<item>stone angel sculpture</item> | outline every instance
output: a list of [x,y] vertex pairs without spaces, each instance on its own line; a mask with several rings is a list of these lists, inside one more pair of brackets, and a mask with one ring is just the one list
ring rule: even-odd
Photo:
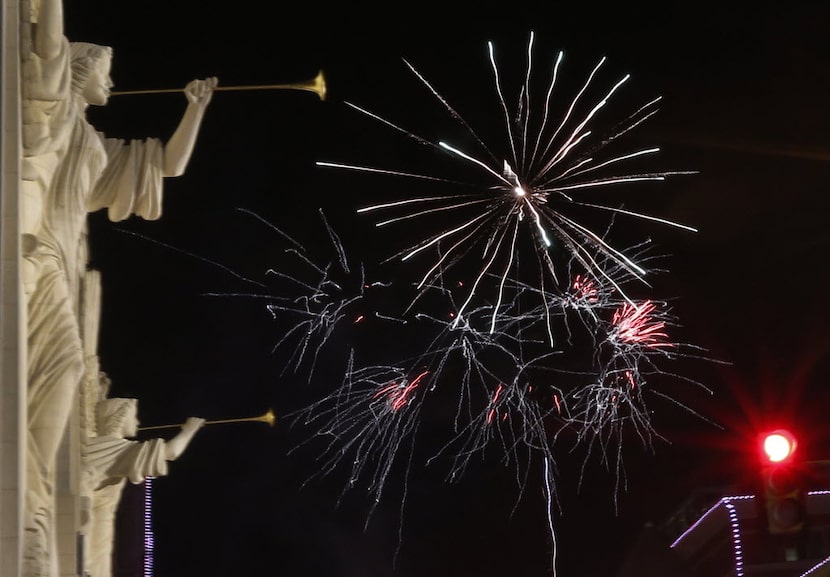
[[54,527],[56,459],[75,397],[85,372],[85,357],[78,317],[80,286],[86,266],[86,225],[88,213],[106,208],[110,219],[118,221],[133,215],[152,220],[161,217],[163,178],[182,175],[188,163],[217,80],[213,78],[191,81],[184,90],[187,102],[181,121],[167,143],[157,139],[127,141],[105,137],[89,123],[85,114],[90,105],[106,105],[111,89],[112,48],[87,43],[71,42],[65,37],[62,0],[32,0],[31,49],[23,54],[22,83],[23,152],[21,184],[23,271],[28,336],[27,399],[27,481],[24,515],[23,569],[26,577],[54,577],[57,573]]
[[111,577],[112,571],[115,517],[123,488],[127,481],[137,485],[149,477],[160,477],[168,474],[168,462],[177,459],[185,450],[198,430],[205,424],[204,419],[193,417],[186,420],[178,434],[170,440],[156,439],[141,442],[129,439],[136,436],[138,429],[137,400],[132,398],[108,398],[97,403],[95,411],[97,435],[91,436],[82,450],[82,477],[83,493],[89,496],[81,531],[85,536],[84,571],[90,577]]

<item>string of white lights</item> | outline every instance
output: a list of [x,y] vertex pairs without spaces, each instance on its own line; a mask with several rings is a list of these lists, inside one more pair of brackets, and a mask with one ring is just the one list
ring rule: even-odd
[[[723,504],[728,514],[731,527],[735,560],[735,577],[744,577],[744,564],[740,526],[737,512],[732,501],[754,499],[755,495],[743,495],[741,496],[729,496],[721,498],[704,513],[677,538],[669,547],[674,548],[688,535],[694,531],[701,523]],[[830,564],[830,557],[823,560],[803,573],[798,577],[809,577],[816,574],[819,569]],[[826,490],[808,491],[808,495],[829,495],[830,491]]]
[[740,526],[738,516],[734,505],[728,497],[721,500],[727,510],[731,526],[733,542],[733,548],[735,560],[735,573],[736,577],[744,577],[744,566],[742,544]]
[[153,577],[154,538],[152,523],[152,477],[147,477],[144,482],[144,568],[143,577]]

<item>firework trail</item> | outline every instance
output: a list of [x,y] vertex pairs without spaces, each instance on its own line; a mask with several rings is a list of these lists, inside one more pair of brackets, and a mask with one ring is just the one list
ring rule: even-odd
[[331,252],[327,258],[319,258],[291,236],[260,216],[246,209],[238,209],[266,226],[288,245],[279,253],[284,257],[266,270],[264,282],[256,282],[260,290],[241,292],[208,292],[204,295],[214,297],[250,299],[262,302],[277,327],[278,337],[272,349],[273,354],[283,350],[289,353],[281,374],[289,370],[294,373],[305,372],[307,381],[312,380],[322,350],[329,345],[336,333],[344,333],[349,340],[356,335],[348,328],[361,327],[373,321],[405,324],[406,320],[392,312],[385,313],[377,310],[374,294],[391,288],[392,282],[369,281],[363,262],[352,263],[341,240],[320,209],[319,214]]
[[[390,480],[401,483],[399,540],[401,544],[409,480],[416,469],[441,466],[448,483],[461,481],[474,457],[494,456],[514,473],[518,505],[540,464],[552,548],[552,567],[555,575],[557,537],[552,519],[559,504],[554,473],[559,444],[569,452],[579,449],[584,453],[580,483],[588,463],[596,454],[614,476],[614,504],[624,488],[623,440],[632,432],[649,448],[657,434],[650,421],[654,409],[647,402],[651,393],[662,396],[656,389],[662,378],[675,376],[660,369],[660,364],[689,355],[688,347],[671,341],[669,333],[674,321],[666,304],[647,300],[633,304],[618,295],[576,283],[568,296],[542,295],[529,286],[513,291],[521,297],[502,304],[495,330],[475,330],[477,317],[491,318],[492,307],[471,308],[465,319],[456,325],[451,314],[441,318],[419,313],[417,319],[438,331],[423,353],[394,365],[358,366],[353,353],[342,386],[304,409],[285,417],[313,432],[298,448],[316,441],[322,444],[314,477],[324,477],[344,468],[348,476],[342,492],[364,489],[370,503],[366,524],[386,494]],[[569,316],[572,327],[586,328],[552,351],[545,337],[552,317],[558,333],[564,330]],[[546,304],[520,312],[526,301],[546,299]],[[451,291],[437,289],[449,299]],[[584,346],[586,338],[597,346]]]
[[[445,465],[447,482],[459,481],[473,457],[490,450],[498,453],[503,464],[513,466],[521,492],[527,482],[534,456],[554,465],[554,445],[560,438],[585,447],[585,462],[599,450],[602,460],[613,464],[619,481],[622,469],[621,450],[624,430],[631,429],[649,447],[656,434],[650,422],[651,409],[645,405],[652,377],[671,376],[658,365],[694,354],[695,348],[670,341],[669,331],[676,323],[666,304],[647,300],[633,304],[611,290],[598,288],[577,278],[568,294],[540,294],[537,289],[506,279],[513,298],[500,304],[500,311],[493,313],[493,306],[472,307],[460,324],[451,313],[441,317],[418,312],[415,316],[420,328],[431,327],[433,335],[421,353],[393,365],[359,366],[353,351],[343,384],[325,397],[289,417],[314,431],[313,435],[325,443],[318,475],[326,476],[341,465],[351,469],[346,489],[365,487],[376,507],[396,460],[411,470],[421,420],[442,415],[442,432],[430,431],[430,446],[441,433],[445,441],[418,465]],[[453,292],[439,285],[427,287],[451,302],[444,309],[454,311]],[[552,350],[546,336],[551,332],[569,334]],[[488,320],[486,330],[475,329],[481,318]],[[489,329],[489,319],[496,314],[496,330]],[[455,405],[452,418],[447,416],[448,407]]]
[[420,422],[421,401],[430,380],[429,370],[423,369],[413,374],[406,367],[384,366],[355,367],[352,353],[341,387],[332,394],[312,404],[298,413],[286,416],[290,418],[303,417],[303,426],[316,425],[315,436],[325,438],[326,446],[318,458],[319,468],[314,477],[325,477],[348,460],[351,464],[349,476],[344,491],[365,483],[366,490],[373,496],[373,505],[367,517],[367,523],[375,506],[380,502],[389,475],[401,449],[407,447],[411,455],[411,444]]
[[[545,291],[568,284],[555,262],[564,254],[579,264],[584,277],[610,285],[626,298],[616,273],[624,272],[645,282],[646,271],[641,265],[570,214],[576,209],[589,209],[694,230],[690,227],[650,215],[593,203],[586,198],[592,190],[617,185],[661,180],[690,171],[624,172],[625,166],[660,151],[655,146],[616,154],[610,145],[656,113],[657,98],[636,109],[610,131],[596,135],[592,123],[629,79],[628,75],[593,95],[605,58],[596,65],[560,116],[554,114],[554,95],[558,95],[563,55],[560,51],[550,73],[544,99],[539,103],[531,99],[531,88],[535,81],[532,59],[534,36],[531,32],[528,45],[526,71],[515,107],[506,100],[493,43],[487,45],[494,87],[507,141],[498,151],[493,150],[414,66],[405,60],[406,65],[463,130],[462,139],[474,141],[475,150],[466,151],[444,140],[433,142],[354,104],[349,106],[459,163],[469,173],[469,180],[452,180],[441,176],[334,162],[317,162],[319,166],[413,179],[432,184],[450,184],[454,189],[451,194],[421,196],[359,208],[358,213],[390,213],[389,217],[375,223],[378,227],[439,217],[452,224],[412,245],[395,256],[405,262],[431,250],[436,256],[418,282],[421,287],[436,283],[458,263],[469,259],[481,264],[469,283],[454,322],[458,323],[480,293],[487,292],[496,312],[503,295],[503,283],[508,277],[527,278],[527,274],[518,274],[518,255],[529,240],[535,263],[531,272],[535,286]],[[596,260],[595,254],[602,255],[605,265]]]
[[[534,366],[555,353],[547,347],[537,357],[527,360],[520,358],[517,349],[540,344],[526,334],[522,325],[539,323],[538,315],[524,317],[507,310],[510,318],[502,320],[512,330],[493,334],[472,329],[467,323],[455,326],[449,313],[444,319],[421,312],[415,315],[416,328],[431,339],[423,352],[391,365],[357,366],[355,350],[351,353],[348,369],[340,387],[301,410],[286,415],[286,419],[314,431],[297,449],[314,441],[323,443],[314,477],[324,477],[341,468],[349,470],[344,492],[357,488],[365,489],[371,503],[366,523],[383,497],[390,477],[405,479],[400,507],[404,506],[407,482],[413,466],[427,466],[429,461],[415,461],[423,421],[438,422],[448,445],[431,459],[439,458],[441,452],[451,453],[454,440],[464,444],[455,450],[447,477],[449,481],[459,478],[471,456],[483,450],[489,442],[497,438],[511,459],[519,460],[517,443],[507,436],[521,428],[528,443],[535,433],[537,443],[545,443],[544,430],[531,431],[530,421],[513,423],[513,431],[503,431],[501,412],[512,403],[513,390],[505,391],[504,398],[491,399],[492,391],[499,391],[498,382],[516,382],[517,363]],[[474,430],[470,422],[476,420],[479,403],[489,406],[491,427]],[[455,406],[454,415],[445,423],[449,399]],[[440,287],[430,287],[440,295],[447,297],[450,293]],[[473,310],[470,314],[492,314],[489,310]],[[433,443],[436,432],[431,430],[425,436]],[[527,413],[536,409],[528,405]]]

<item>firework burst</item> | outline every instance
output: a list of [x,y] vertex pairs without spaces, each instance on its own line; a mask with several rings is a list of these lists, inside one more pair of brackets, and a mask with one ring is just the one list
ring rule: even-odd
[[[658,390],[661,379],[679,377],[662,365],[699,354],[698,348],[672,340],[677,323],[667,303],[640,296],[653,272],[650,242],[617,247],[609,232],[621,220],[662,224],[690,231],[690,226],[590,199],[597,190],[658,181],[690,171],[648,171],[635,168],[660,151],[654,146],[620,152],[619,141],[657,112],[658,97],[636,107],[608,130],[594,126],[628,84],[629,76],[603,82],[604,58],[589,71],[573,93],[562,79],[563,53],[553,59],[541,98],[531,96],[539,74],[533,66],[534,34],[530,35],[523,78],[516,97],[508,99],[493,44],[487,45],[500,128],[506,137],[497,149],[487,142],[412,64],[408,69],[462,131],[463,146],[446,139],[429,140],[357,105],[348,106],[440,155],[444,163],[433,163],[436,173],[319,161],[318,166],[403,179],[438,188],[438,192],[364,206],[356,213],[379,215],[376,227],[415,225],[419,230],[393,258],[405,263],[429,256],[412,287],[407,284],[408,303],[390,317],[399,321],[373,346],[361,347],[348,337],[348,363],[341,384],[287,418],[314,431],[306,442],[322,442],[315,478],[345,467],[348,477],[344,491],[363,486],[371,499],[370,514],[382,499],[393,472],[403,470],[405,481],[415,465],[446,466],[446,480],[455,482],[465,474],[473,457],[496,451],[503,463],[513,466],[522,492],[535,463],[541,462],[552,539],[555,543],[551,512],[558,445],[565,442],[584,451],[584,464],[596,454],[616,472],[617,492],[621,491],[623,439],[633,435],[649,448],[658,435],[651,422],[650,394],[695,411]],[[362,323],[367,317],[366,289],[389,284],[367,283],[362,266],[350,264],[341,241],[323,220],[336,257],[321,267],[296,242],[285,252],[302,262],[310,276],[302,278],[274,267],[268,274],[283,286],[263,297],[273,318],[291,318],[275,348],[295,342],[289,365],[297,371],[306,361],[312,367],[337,327]],[[601,228],[583,224],[580,213],[603,217]],[[446,165],[452,165],[453,177],[444,177]],[[430,454],[419,462],[424,445]]]
[[[646,399],[655,390],[651,378],[675,376],[659,366],[693,354],[697,348],[671,341],[669,331],[677,324],[666,304],[650,301],[632,304],[617,293],[577,281],[569,294],[541,293],[536,288],[505,279],[512,299],[502,302],[497,313],[491,305],[471,308],[460,323],[452,313],[439,316],[417,312],[414,322],[400,329],[432,334],[422,352],[392,365],[370,365],[360,369],[353,352],[343,386],[292,416],[305,425],[314,425],[315,436],[327,440],[320,475],[328,474],[339,462],[352,464],[348,487],[354,487],[365,474],[374,503],[379,501],[394,461],[401,458],[410,468],[420,420],[440,416],[444,429],[431,431],[429,445],[444,439],[423,464],[446,464],[448,482],[460,479],[473,457],[490,450],[500,454],[502,463],[516,467],[517,479],[526,479],[535,456],[554,463],[554,445],[560,437],[585,446],[585,462],[599,450],[603,461],[614,462],[619,474],[623,468],[620,453],[625,429],[630,429],[648,446],[655,436]],[[426,287],[449,301],[444,310],[456,310],[452,291],[438,285]],[[568,334],[551,350],[548,334]],[[495,314],[495,330],[488,323]],[[454,405],[452,417],[447,408]]]
[[[554,60],[543,98],[531,98],[531,87],[536,76],[532,58],[535,35],[530,33],[525,74],[514,106],[508,104],[493,44],[488,44],[488,54],[493,74],[493,82],[506,137],[506,146],[492,149],[414,66],[405,60],[407,67],[463,129],[465,139],[474,143],[470,151],[443,140],[433,142],[351,103],[353,108],[458,162],[470,177],[468,181],[450,180],[434,174],[423,174],[333,162],[317,162],[322,166],[452,185],[455,190],[450,194],[421,196],[359,208],[358,213],[386,213],[390,216],[375,223],[380,228],[407,221],[440,218],[449,224],[443,230],[422,239],[395,255],[405,262],[427,252],[435,256],[418,283],[419,288],[435,283],[466,257],[476,260],[478,270],[465,285],[455,322],[459,323],[478,295],[485,293],[489,302],[495,302],[490,330],[504,296],[504,282],[508,277],[537,279],[531,282],[544,291],[565,289],[569,283],[556,263],[563,254],[577,263],[584,281],[610,285],[627,298],[620,285],[620,273],[645,281],[647,271],[634,258],[611,245],[604,237],[572,216],[574,209],[591,209],[692,230],[689,226],[641,213],[589,202],[586,197],[589,191],[617,185],[664,180],[670,176],[690,171],[626,172],[624,167],[660,151],[655,146],[614,154],[611,144],[655,114],[658,97],[634,110],[612,129],[597,134],[592,123],[630,79],[627,75],[594,94],[606,58],[602,58],[561,113],[554,113],[564,57],[561,51]],[[535,264],[528,273],[517,269],[522,239],[531,243]]]

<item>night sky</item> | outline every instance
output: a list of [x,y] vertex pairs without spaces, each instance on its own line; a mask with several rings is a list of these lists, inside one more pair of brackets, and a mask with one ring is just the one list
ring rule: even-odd
[[[412,142],[344,106],[350,101],[426,135],[440,136],[442,110],[404,66],[405,57],[458,109],[497,131],[503,119],[475,114],[494,97],[485,43],[494,41],[502,69],[523,72],[528,32],[537,33],[535,60],[547,66],[559,50],[566,52],[562,76],[576,82],[604,55],[609,79],[631,73],[626,97],[642,104],[662,94],[661,111],[630,136],[631,146],[660,146],[653,169],[698,171],[657,184],[623,187],[607,198],[657,216],[695,226],[697,234],[633,220],[618,223],[632,239],[651,238],[666,257],[653,296],[670,300],[680,323],[672,338],[701,346],[715,362],[685,358],[674,370],[710,389],[670,380],[665,390],[704,418],[666,402],[655,403],[653,421],[664,438],[647,451],[635,438],[625,445],[627,484],[614,502],[614,475],[592,458],[578,487],[583,454],[558,454],[561,512],[555,516],[559,576],[612,577],[642,525],[664,520],[696,488],[722,485],[747,489],[754,432],[772,422],[797,422],[808,453],[824,459],[830,314],[826,305],[830,276],[827,260],[830,165],[830,47],[825,34],[830,7],[757,2],[744,9],[701,3],[666,2],[657,10],[625,3],[609,10],[594,3],[580,9],[544,3],[484,10],[461,18],[419,4],[391,6],[384,11],[330,12],[321,4],[278,9],[268,3],[208,4],[191,0],[163,3],[66,2],[67,36],[114,47],[114,90],[183,87],[190,79],[215,75],[223,86],[295,82],[326,71],[328,99],[297,91],[225,92],[215,94],[186,175],[165,181],[164,215],[160,221],[109,223],[102,213],[90,216],[91,265],[102,271],[104,290],[100,348],[101,366],[113,379],[113,394],[137,396],[145,425],[181,422],[190,414],[212,419],[259,415],[271,406],[281,416],[314,400],[321,391],[285,369],[285,358],[271,351],[284,331],[254,299],[207,296],[249,290],[234,274],[257,279],[283,261],[284,239],[240,209],[255,213],[309,247],[328,248],[317,210],[322,209],[352,256],[372,264],[401,239],[355,214],[357,206],[397,193],[394,181],[317,168],[315,161],[351,162],[406,169]],[[371,503],[359,486],[341,500],[345,471],[304,483],[314,472],[313,452],[298,447],[312,432],[279,419],[273,430],[259,423],[206,427],[155,488],[156,572],[157,576],[296,575],[311,577],[549,575],[551,555],[541,484],[531,480],[519,498],[514,473],[494,459],[475,461],[461,480],[449,485],[439,469],[417,469],[408,480],[406,506],[401,510],[402,478],[395,477],[364,530]],[[111,137],[169,136],[186,102],[181,95],[114,96],[107,107],[89,110],[90,122]],[[323,357],[321,375],[335,381],[342,357]],[[337,336],[332,349],[349,344]]]

